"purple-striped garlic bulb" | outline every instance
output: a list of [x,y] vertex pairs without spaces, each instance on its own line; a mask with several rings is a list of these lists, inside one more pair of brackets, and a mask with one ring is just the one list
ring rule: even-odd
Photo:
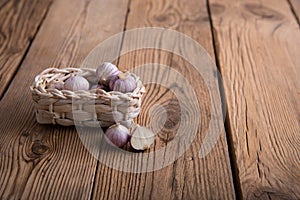
[[99,66],[96,71],[96,76],[98,80],[99,83],[103,85],[108,86],[111,78],[119,74],[119,71],[117,67],[113,64],[108,62],[105,62]]
[[118,91],[124,93],[133,92],[136,88],[137,87],[137,83],[134,77],[128,72],[122,73],[124,72],[120,72],[119,74],[111,79],[109,85],[110,89],[114,91]]

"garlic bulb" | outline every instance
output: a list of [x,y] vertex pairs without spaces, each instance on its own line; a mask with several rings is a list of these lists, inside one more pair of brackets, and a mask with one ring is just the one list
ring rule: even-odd
[[125,126],[118,124],[116,124],[111,126],[106,130],[105,134],[106,138],[112,143],[118,147],[121,147],[125,145],[128,141],[130,137],[129,132],[129,131]]
[[136,89],[137,85],[135,78],[128,72],[122,73],[121,71],[118,75],[118,76],[113,77],[110,81],[109,85],[110,89],[114,91],[118,91],[124,93],[126,93],[134,91]]
[[137,150],[144,150],[150,148],[150,147],[154,142],[155,138],[155,134],[149,129],[145,127],[140,126],[138,125],[133,132],[131,138],[130,142],[132,147]]
[[96,75],[100,84],[102,84],[108,86],[109,84],[110,79],[115,76],[119,74],[119,71],[117,67],[111,63],[107,62],[105,62],[99,66],[96,71]]
[[64,85],[64,89],[73,91],[82,90],[89,90],[89,82],[84,78],[80,76],[72,76],[66,80]]

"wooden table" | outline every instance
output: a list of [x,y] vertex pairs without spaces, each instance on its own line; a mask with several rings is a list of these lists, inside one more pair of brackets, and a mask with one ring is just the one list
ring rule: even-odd
[[[0,195],[1,199],[300,199],[300,140],[299,111],[300,33],[299,29],[300,9],[300,0],[225,0],[221,1],[213,0],[76,0],[2,0],[0,4],[0,99]],[[66,127],[50,125],[39,125],[35,120],[29,87],[35,75],[48,67],[60,67],[79,66],[87,54],[99,43],[114,34],[134,28],[148,26],[163,27],[176,30],[189,36],[201,44],[215,61],[222,75],[227,105],[227,115],[224,132],[211,152],[205,158],[199,158],[198,154],[209,120],[201,120],[195,140],[189,149],[174,163],[158,171],[145,173],[128,173],[112,169],[95,159],[83,146],[74,127]],[[129,66],[147,63],[154,60],[184,72],[185,77],[195,86],[197,95],[204,99],[200,105],[201,114],[205,116],[209,111],[208,94],[203,85],[203,79],[195,74],[182,59],[166,52],[148,49],[143,51],[137,51],[121,56],[118,61],[121,68],[125,69]],[[178,122],[176,107],[172,103],[175,96],[167,90],[149,84],[143,110],[138,120],[140,124],[147,124],[148,120],[146,113],[155,102],[163,105],[170,114],[166,124],[172,129]],[[165,142],[156,142],[156,146],[164,146]]]

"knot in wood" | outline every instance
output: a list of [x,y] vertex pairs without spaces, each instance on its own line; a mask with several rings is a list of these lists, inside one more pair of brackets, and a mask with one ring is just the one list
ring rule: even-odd
[[46,153],[49,149],[49,147],[45,145],[38,142],[35,143],[34,142],[31,148],[32,152],[37,155],[42,155]]
[[210,5],[211,11],[212,13],[216,15],[218,15],[224,12],[225,10],[225,6],[219,3],[213,3]]
[[247,10],[254,15],[258,16],[265,19],[272,20],[280,20],[284,18],[283,15],[276,11],[272,9],[259,4],[249,3],[248,3],[244,5],[245,9]]

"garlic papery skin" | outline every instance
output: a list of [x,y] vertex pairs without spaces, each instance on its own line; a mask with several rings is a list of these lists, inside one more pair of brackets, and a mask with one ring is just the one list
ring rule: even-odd
[[136,150],[145,150],[149,148],[154,142],[155,138],[155,134],[149,129],[148,128],[137,125],[137,126],[134,130],[131,137],[130,143],[132,147]]
[[117,67],[113,64],[108,62],[105,62],[99,66],[96,71],[96,76],[97,78],[99,83],[104,85],[107,86],[108,86],[111,78],[119,74],[119,71]]
[[112,143],[118,147],[122,147],[128,142],[130,137],[129,132],[129,130],[124,126],[120,124],[116,124],[111,126],[106,130],[105,134],[106,138]]
[[113,77],[110,81],[110,82],[109,86],[111,90],[116,91],[117,91],[124,93],[133,92],[136,88],[137,87],[137,83],[135,79],[129,72],[125,72],[125,73],[120,72],[118,75],[118,76]]
[[78,76],[72,76],[66,80],[64,85],[64,89],[67,90],[75,91],[80,90],[89,90],[89,83],[84,77]]

